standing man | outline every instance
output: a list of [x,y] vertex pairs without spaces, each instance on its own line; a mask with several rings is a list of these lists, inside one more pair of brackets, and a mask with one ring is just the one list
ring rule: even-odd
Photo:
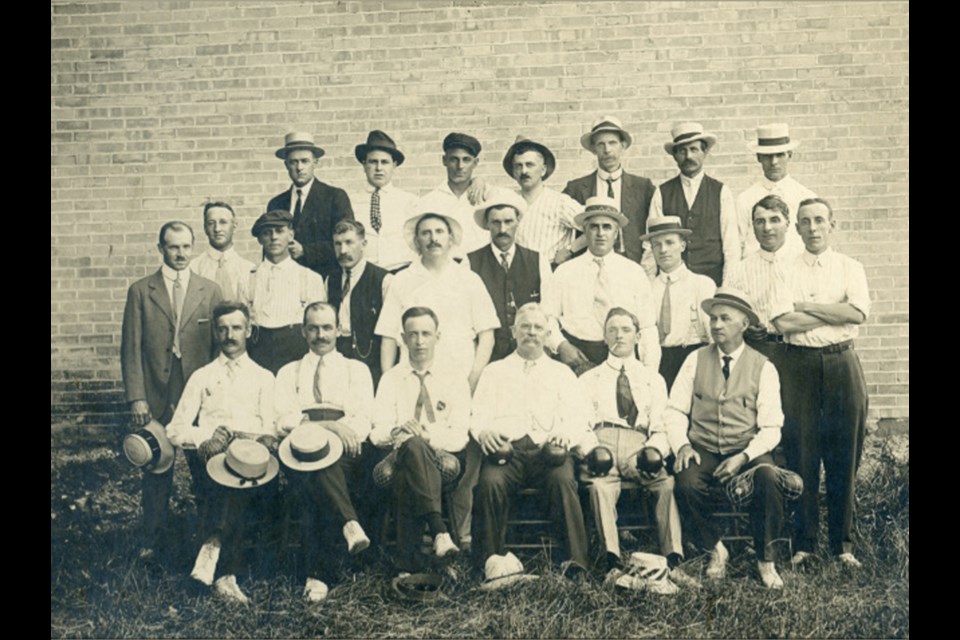
[[543,184],[556,169],[556,161],[552,152],[543,144],[519,136],[508,150],[502,162],[505,172],[516,180],[520,188],[520,194],[527,205],[523,223],[520,227],[518,237],[521,244],[537,252],[552,262],[554,267],[570,258],[573,251],[584,248],[584,241],[576,242],[575,216],[582,210],[582,206],[567,195],[548,188]]
[[[122,326],[121,349],[121,367],[126,399],[129,403],[134,424],[143,427],[153,418],[164,424],[169,422],[179,401],[186,381],[193,373],[213,358],[216,346],[211,326],[212,310],[223,299],[217,284],[191,272],[188,268],[194,240],[193,230],[182,221],[164,223],[160,230],[158,248],[164,263],[157,272],[132,284],[128,291]],[[152,556],[166,522],[169,508],[168,503],[173,487],[173,465],[166,472],[158,474],[144,472],[142,484],[143,525],[140,543],[140,556],[143,560]],[[191,469],[195,487],[202,469],[196,464]]]
[[[683,226],[692,231],[684,257],[687,266],[692,272],[709,276],[718,287],[724,281],[730,270],[741,258],[736,206],[731,190],[721,182],[705,174],[702,163],[717,140],[713,134],[706,133],[700,123],[687,122],[676,125],[671,131],[672,140],[664,144],[665,151],[672,156],[680,169],[680,175],[659,185],[652,199],[651,216],[674,215],[680,217]],[[651,276],[655,273],[652,256],[647,260],[646,270]]]
[[515,241],[520,227],[527,222],[524,200],[513,191],[499,189],[475,210],[474,218],[477,225],[490,233],[491,244],[468,254],[471,269],[481,277],[494,304],[501,326],[494,330],[495,341],[491,361],[503,359],[517,347],[512,331],[517,309],[528,302],[542,302],[542,292],[551,295],[552,272],[542,254],[519,245]]
[[640,319],[640,359],[646,365],[655,369],[659,366],[661,356],[653,310],[654,306],[649,280],[640,265],[612,251],[623,228],[629,222],[610,198],[596,196],[587,200],[585,211],[576,217],[577,226],[584,230],[589,251],[559,266],[554,276],[555,295],[545,301],[545,311],[551,316],[552,330],[547,339],[547,347],[578,374],[605,361],[608,355],[607,345],[603,341],[606,314],[615,306],[624,307]]
[[250,355],[253,360],[274,374],[284,365],[303,356],[308,349],[301,336],[301,323],[303,311],[310,302],[327,300],[323,279],[319,275],[294,261],[289,250],[290,244],[294,239],[293,217],[284,210],[271,210],[261,215],[253,225],[252,232],[263,248],[263,260],[250,275],[241,290],[242,297],[248,303],[255,328],[249,346]]
[[681,366],[689,354],[703,346],[709,341],[708,330],[709,319],[701,306],[703,301],[712,297],[717,287],[709,277],[689,272],[683,261],[683,257],[691,231],[682,227],[679,217],[665,216],[661,218],[650,217],[647,221],[647,233],[641,237],[641,241],[648,242],[660,273],[651,283],[662,356],[660,362],[659,372],[665,381],[669,392]]
[[239,300],[242,283],[249,278],[249,274],[255,267],[254,263],[240,256],[235,250],[233,238],[236,227],[236,218],[233,208],[226,202],[210,202],[205,205],[203,215],[204,229],[209,241],[209,248],[191,261],[190,267],[193,272],[217,283],[225,300]]
[[381,377],[381,364],[380,360],[381,340],[374,332],[392,275],[382,268],[366,260],[367,241],[364,224],[353,220],[342,220],[334,227],[334,249],[339,265],[327,280],[329,301],[337,310],[337,350],[347,357],[357,359],[366,364],[370,371],[375,390]]
[[718,526],[711,509],[710,486],[728,482],[743,471],[753,469],[754,494],[750,509],[750,520],[761,579],[767,588],[782,589],[783,583],[775,568],[776,550],[774,543],[781,539],[784,497],[779,486],[771,452],[780,440],[783,417],[777,371],[768,360],[743,342],[743,332],[758,321],[749,301],[742,292],[723,287],[701,305],[709,315],[714,344],[701,348],[686,359],[674,383],[665,417],[668,439],[675,456],[676,494],[685,531],[692,531],[711,556],[706,572],[708,579],[724,578],[729,554],[720,537]]
[[[815,193],[788,175],[788,164],[800,142],[791,140],[787,123],[776,123],[757,127],[757,143],[750,146],[762,168],[763,177],[737,196],[738,226],[744,258],[757,251],[760,246],[754,236],[753,230],[752,213],[755,204],[767,195],[779,196],[786,204],[788,211],[796,212],[801,201],[805,199],[817,197]],[[788,227],[783,257],[790,260],[803,252],[803,242],[793,228]]]
[[366,143],[355,146],[355,156],[363,167],[367,183],[363,192],[351,193],[351,206],[357,218],[366,227],[367,247],[364,254],[370,262],[389,270],[397,270],[416,259],[403,240],[403,226],[417,200],[417,196],[394,186],[391,180],[395,169],[403,164],[405,158],[391,137],[379,129],[369,132]]
[[853,554],[852,528],[855,509],[855,479],[861,456],[868,405],[867,391],[859,359],[854,349],[854,340],[870,309],[870,300],[863,266],[857,261],[830,248],[830,236],[836,227],[836,220],[828,201],[818,198],[801,201],[797,215],[797,230],[805,246],[805,252],[795,259],[787,275],[787,295],[773,312],[774,325],[786,335],[787,351],[783,373],[788,421],[784,427],[784,447],[789,467],[800,474],[806,487],[797,513],[794,564],[799,565],[815,552],[819,522],[819,487],[821,458],[825,469],[830,551],[846,566],[859,567],[860,563]]
[[325,154],[324,150],[316,145],[311,134],[300,132],[286,133],[284,146],[276,151],[275,155],[282,160],[293,183],[290,188],[271,199],[266,207],[266,211],[281,210],[288,212],[292,218],[295,236],[289,248],[291,256],[298,262],[325,277],[330,273],[336,264],[332,244],[333,227],[340,219],[354,219],[349,199],[345,191],[315,179],[315,172],[319,159]]

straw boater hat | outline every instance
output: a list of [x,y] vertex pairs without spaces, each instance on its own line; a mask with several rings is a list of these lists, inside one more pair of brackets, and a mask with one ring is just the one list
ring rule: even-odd
[[461,244],[463,237],[463,228],[457,219],[440,211],[449,204],[442,201],[440,197],[427,195],[417,203],[416,212],[404,222],[403,231],[404,239],[409,247],[417,254],[418,250],[415,240],[416,227],[421,218],[428,214],[432,214],[441,217],[449,223],[451,231],[452,246],[457,246]]
[[165,473],[172,465],[174,461],[174,448],[167,438],[164,427],[155,420],[151,420],[146,426],[126,436],[123,441],[123,450],[126,457],[133,465],[155,474]]
[[589,131],[581,136],[580,141],[583,148],[593,153],[592,139],[594,135],[603,132],[613,132],[619,134],[622,141],[624,149],[628,148],[632,143],[632,136],[623,128],[620,120],[613,116],[605,115],[594,123]]
[[622,229],[629,223],[629,219],[621,213],[617,207],[614,199],[603,196],[594,196],[586,200],[584,211],[576,216],[574,220],[576,228],[582,231],[587,220],[599,216],[606,216],[616,221]]
[[275,478],[279,470],[279,463],[269,452],[265,446],[253,440],[237,438],[233,440],[225,452],[213,456],[207,463],[207,473],[216,483],[230,488],[247,489],[265,485]]
[[762,154],[775,154],[792,150],[798,147],[800,143],[790,139],[788,124],[782,123],[774,123],[757,127],[757,143],[748,145],[752,152]]
[[697,140],[704,140],[706,143],[706,150],[708,151],[716,144],[717,140],[716,136],[712,134],[704,132],[703,126],[699,123],[693,122],[684,122],[675,125],[671,131],[672,140],[664,144],[664,148],[667,153],[672,155],[676,146],[680,145],[684,145]]
[[523,581],[535,580],[537,576],[524,573],[523,566],[519,559],[512,552],[508,552],[504,555],[493,554],[485,561],[484,570],[485,579],[480,586],[480,590],[496,590]]
[[692,230],[683,228],[681,218],[677,216],[663,216],[659,217],[649,217],[646,222],[647,233],[640,236],[640,241],[647,241],[654,237],[670,233],[675,233],[685,237],[693,234]]
[[285,160],[287,156],[291,151],[304,149],[312,151],[314,155],[318,159],[324,155],[325,151],[314,143],[313,134],[302,132],[291,132],[286,134],[284,146],[278,149],[275,153],[276,157]]
[[395,142],[385,132],[378,130],[369,131],[366,143],[355,146],[355,156],[359,162],[363,163],[367,155],[370,151],[376,150],[385,151],[391,155],[396,165],[399,166],[403,164],[405,158],[403,153],[397,149]]
[[299,471],[314,471],[326,468],[334,464],[343,455],[343,444],[341,440],[322,426],[314,423],[307,422],[299,425],[281,442],[278,452],[280,459],[286,467]]
[[554,171],[556,167],[556,160],[554,154],[543,144],[529,139],[522,135],[518,135],[513,143],[506,153],[503,159],[502,165],[505,171],[509,176],[513,177],[513,158],[516,154],[526,152],[532,150],[539,152],[543,157],[546,170],[542,180],[546,181]]
[[495,188],[491,190],[492,194],[485,201],[478,204],[474,211],[474,220],[478,226],[485,230],[490,229],[486,217],[486,213],[489,208],[494,207],[510,206],[516,209],[518,213],[518,217],[522,217],[526,212],[526,203],[524,199],[520,194],[508,189]]
[[703,311],[709,314],[713,306],[720,304],[736,308],[746,313],[752,325],[760,324],[759,317],[753,309],[751,302],[748,296],[740,290],[730,287],[721,287],[716,290],[714,297],[705,300],[701,302],[701,307]]

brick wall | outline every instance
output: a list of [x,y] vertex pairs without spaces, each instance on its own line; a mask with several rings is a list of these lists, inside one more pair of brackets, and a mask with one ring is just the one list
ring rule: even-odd
[[252,259],[258,252],[248,229],[269,198],[289,184],[282,164],[272,155],[287,130],[312,130],[327,152],[317,176],[349,190],[362,188],[364,177],[352,151],[372,127],[390,132],[408,157],[394,180],[403,189],[424,193],[443,179],[440,142],[451,129],[474,133],[485,145],[477,175],[504,187],[512,184],[500,167],[501,156],[519,132],[543,141],[555,151],[560,165],[548,184],[556,188],[593,169],[593,156],[579,148],[578,137],[599,115],[616,113],[634,133],[635,143],[625,156],[628,169],[660,182],[676,174],[675,163],[661,150],[673,121],[697,119],[720,137],[706,170],[740,192],[761,174],[747,147],[757,124],[785,120],[801,143],[790,173],[834,203],[841,224],[835,246],[865,263],[874,309],[857,342],[871,396],[871,420],[908,416],[908,5],[904,2],[439,2],[408,0],[325,2],[53,2],[51,16],[51,405],[53,425],[116,424],[123,409],[118,360],[122,311],[127,285],[157,268],[156,233],[163,221],[181,217],[200,231],[202,203],[223,198],[236,205],[240,223],[238,249]]

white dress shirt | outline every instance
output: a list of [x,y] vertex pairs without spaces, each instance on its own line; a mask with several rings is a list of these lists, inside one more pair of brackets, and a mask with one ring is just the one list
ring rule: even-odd
[[[253,435],[276,435],[274,404],[274,376],[267,370],[253,362],[246,353],[232,361],[221,353],[215,360],[195,371],[187,382],[173,417],[166,429],[167,438],[176,446],[197,446],[211,437],[218,426],[224,425],[232,432],[242,432]],[[192,424],[199,415],[199,428]]]
[[[190,263],[190,269],[195,273],[220,285],[224,300],[244,300],[240,296],[243,281],[249,280],[251,271],[256,267],[254,263],[240,256],[232,246],[222,253],[210,245],[204,252],[193,259]],[[226,283],[222,283],[217,280],[217,273],[221,259],[224,266]]]
[[289,212],[292,217],[295,211],[297,199],[297,190],[301,189],[301,213],[306,206],[306,202],[312,188],[315,178],[312,177],[308,183],[302,187],[299,187],[292,182],[290,190],[290,203]]
[[186,293],[189,283],[191,272],[190,268],[179,271],[171,268],[164,263],[161,267],[165,287],[171,307],[175,312],[178,319],[182,316],[182,306],[178,309],[174,309],[174,298],[173,294],[174,288],[174,283],[179,276],[185,299]]
[[768,195],[776,195],[785,201],[789,210],[789,223],[787,229],[785,245],[780,249],[785,252],[784,257],[791,259],[804,251],[804,245],[795,227],[799,203],[804,199],[817,197],[814,192],[788,175],[775,183],[764,176],[737,196],[738,225],[744,258],[759,250],[760,246],[753,229],[752,218],[752,209],[757,202]]
[[459,258],[466,263],[466,254],[479,248],[488,243],[490,239],[488,231],[482,229],[475,223],[473,215],[475,207],[470,202],[466,191],[459,196],[455,195],[445,179],[441,184],[424,196],[420,200],[415,206],[416,211],[427,208],[454,218],[459,222],[463,230],[463,240],[459,246],[454,247],[450,257]]
[[548,261],[552,261],[559,249],[569,249],[574,242],[576,229],[574,221],[576,215],[583,211],[583,206],[567,195],[544,186],[534,201],[527,204],[527,210],[520,222],[517,233],[517,241],[520,245],[536,251]]
[[[425,428],[432,446],[452,453],[460,451],[467,445],[471,402],[470,389],[465,377],[453,373],[435,359],[433,365],[427,368],[424,380],[436,421],[431,423],[425,408],[421,410],[420,424]],[[407,359],[383,374],[375,398],[373,416],[373,429],[370,435],[371,442],[380,447],[390,446],[395,442],[391,430],[415,418],[415,410],[420,391],[420,380]]]
[[682,262],[672,273],[661,272],[653,281],[651,286],[655,307],[654,312],[659,324],[660,315],[667,281],[670,280],[670,328],[661,346],[666,347],[687,346],[710,342],[709,317],[701,307],[701,302],[714,296],[716,286],[713,280],[706,276],[691,272]]
[[406,243],[403,233],[404,222],[413,214],[413,208],[417,200],[416,195],[398,188],[390,183],[379,189],[381,227],[379,232],[374,229],[370,212],[372,195],[375,188],[368,183],[363,191],[350,193],[351,206],[357,220],[363,223],[367,243],[363,256],[371,262],[389,270],[398,266],[405,262],[411,262],[418,257]]
[[[757,400],[757,425],[759,430],[744,450],[750,460],[773,450],[779,442],[784,418],[781,405],[779,376],[773,364],[768,360],[763,365],[760,376]],[[671,449],[676,453],[690,441],[687,436],[694,397],[694,382],[700,349],[690,354],[683,363],[671,389],[664,422]],[[723,355],[729,355],[732,359],[729,366],[731,376],[739,361],[746,345],[742,343],[733,353],[725,354],[718,348],[717,354],[721,367]]]
[[242,299],[248,301],[250,308],[252,321],[258,326],[266,328],[277,328],[302,323],[303,310],[309,303],[327,300],[325,285],[323,278],[313,271],[296,263],[292,258],[287,257],[277,264],[264,259],[241,287]]
[[[284,365],[277,374],[275,395],[278,431],[290,430],[303,422],[303,410],[320,407],[331,407],[343,410],[345,415],[338,421],[348,426],[362,442],[370,434],[373,399],[373,385],[371,375],[366,365],[361,361],[347,358],[335,350],[321,357],[311,351],[301,359]],[[314,394],[314,382],[318,363],[321,367],[320,382],[322,405],[316,402]]]
[[[854,259],[829,248],[817,256],[806,251],[795,259],[787,272],[787,286],[771,314],[773,318],[792,311],[794,302],[802,301],[820,303],[849,303],[864,314],[865,318],[869,315],[870,300],[865,273],[862,264]],[[805,331],[784,334],[787,343],[801,346],[820,347],[855,339],[859,332],[859,324],[848,323],[839,325],[825,325]]]
[[786,288],[786,273],[795,259],[782,254],[785,246],[776,252],[769,252],[759,248],[750,254],[732,270],[726,285],[740,290],[749,296],[754,310],[757,314],[763,326],[771,333],[779,333],[772,321],[772,312]]
[[596,180],[596,194],[602,196],[607,197],[609,184],[606,179],[613,179],[612,186],[614,194],[613,199],[615,200],[617,208],[622,211],[621,204],[622,200],[623,170],[622,166],[613,172],[608,173],[598,166]]
[[[338,313],[338,336],[344,337],[352,335],[352,330],[350,322],[350,303],[353,292],[364,272],[367,262],[365,258],[363,258],[350,270],[350,285],[346,294],[342,298]],[[391,278],[394,276],[389,273],[385,275],[381,285],[381,294],[385,299]],[[344,289],[344,285],[346,278],[346,271],[344,270],[340,276],[341,280],[341,293]],[[329,292],[329,285],[327,289]]]

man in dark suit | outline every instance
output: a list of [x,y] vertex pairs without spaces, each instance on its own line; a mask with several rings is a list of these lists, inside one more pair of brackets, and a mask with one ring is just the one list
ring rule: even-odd
[[640,264],[643,250],[639,236],[643,233],[655,188],[652,182],[647,178],[626,173],[621,165],[621,155],[632,145],[632,137],[622,126],[620,120],[612,116],[605,116],[593,124],[590,131],[581,136],[580,145],[597,156],[598,170],[588,175],[568,182],[563,192],[583,205],[588,198],[599,195],[612,198],[617,202],[617,207],[629,221],[629,232],[621,232],[615,251]]
[[388,285],[392,275],[381,267],[367,261],[364,256],[364,250],[367,244],[364,225],[357,220],[341,220],[334,228],[333,243],[338,265],[327,280],[328,302],[337,309],[337,350],[346,357],[361,360],[369,367],[375,390],[382,374],[380,359],[381,338],[374,333]]
[[[121,345],[121,366],[126,398],[130,404],[133,423],[143,427],[152,417],[164,425],[170,421],[187,380],[193,372],[211,361],[215,354],[216,345],[211,325],[212,309],[223,299],[218,284],[190,272],[189,265],[194,237],[192,229],[184,223],[175,221],[164,224],[160,231],[158,248],[165,262],[159,271],[136,282],[129,288],[123,319]],[[166,473],[144,473],[142,506],[144,515],[140,557],[146,558],[152,555],[167,518],[168,502],[173,486],[173,466]],[[203,472],[196,458],[187,457],[195,479]]]
[[354,215],[346,191],[316,180],[314,174],[318,161],[325,153],[323,149],[315,145],[311,133],[292,132],[285,135],[285,145],[276,151],[276,156],[283,160],[293,184],[290,188],[271,199],[265,211],[280,210],[288,211],[294,218],[295,239],[291,244],[291,256],[299,263],[326,277],[332,273],[336,264],[332,242],[333,228],[340,219],[353,219]]

